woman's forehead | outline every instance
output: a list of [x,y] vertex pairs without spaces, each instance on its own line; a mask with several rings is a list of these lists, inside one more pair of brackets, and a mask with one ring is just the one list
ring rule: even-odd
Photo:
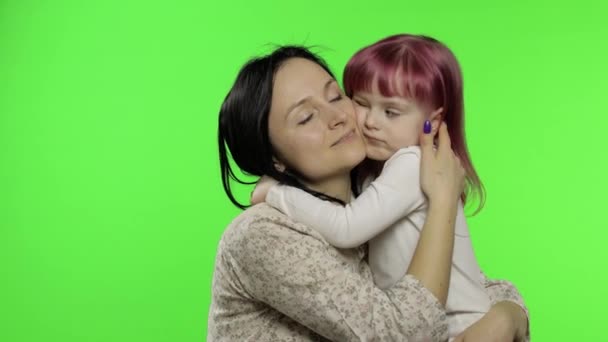
[[307,97],[323,94],[329,83],[334,83],[335,81],[321,66],[311,61],[301,58],[294,58],[285,62],[277,72],[274,80],[272,105],[274,109],[281,110],[280,106],[285,110],[289,107]]
[[308,87],[312,88],[320,86],[322,87],[330,76],[321,66],[316,63],[306,59],[300,58],[293,58],[286,61],[278,70],[275,76],[275,90],[289,89],[294,88],[303,88]]

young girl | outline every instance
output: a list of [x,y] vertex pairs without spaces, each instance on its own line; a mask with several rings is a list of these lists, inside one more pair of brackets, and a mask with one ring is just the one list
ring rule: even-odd
[[347,64],[343,78],[346,94],[353,100],[358,118],[358,123],[366,142],[367,161],[357,169],[362,191],[358,197],[345,206],[322,200],[296,188],[280,185],[271,186],[266,196],[266,202],[293,218],[319,231],[329,243],[339,248],[352,248],[368,242],[369,250],[369,263],[377,286],[387,290],[405,275],[418,241],[425,218],[428,203],[420,188],[419,177],[420,154],[418,128],[424,125],[425,131],[436,130],[442,120],[447,123],[452,146],[467,173],[467,189],[462,196],[457,217],[451,276],[446,306],[451,341],[490,309],[490,300],[484,289],[483,278],[474,254],[463,210],[464,201],[472,195],[479,199],[479,209],[483,206],[484,190],[470,160],[465,141],[462,78],[459,66],[454,56],[448,48],[436,40],[429,37],[403,34],[388,37],[357,52]]

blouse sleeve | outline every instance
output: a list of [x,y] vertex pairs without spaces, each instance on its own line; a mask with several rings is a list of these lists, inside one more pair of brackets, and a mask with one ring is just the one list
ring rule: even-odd
[[506,280],[490,279],[482,272],[481,274],[482,282],[485,286],[486,291],[491,301],[492,305],[494,305],[502,301],[510,301],[521,307],[527,317],[528,325],[525,341],[530,341],[529,320],[529,312],[523,300],[523,298],[515,286],[510,282]]
[[425,199],[420,187],[419,175],[420,171],[420,153],[418,148],[412,147],[400,150],[386,162],[381,175],[364,190],[361,195],[344,206],[322,200],[294,187],[279,185],[274,186],[270,189],[266,198],[267,203],[283,212],[288,216],[315,229],[331,244],[339,248],[353,248],[361,245],[373,238],[399,220],[418,208],[424,203]]
[[285,228],[262,218],[250,223],[249,227],[227,253],[230,265],[239,275],[239,282],[246,293],[328,339],[338,341],[369,341],[442,340],[447,337],[447,327],[444,309],[432,294],[415,278],[407,275],[390,290],[382,291],[374,285],[369,268],[363,260],[358,266],[348,262],[345,256],[358,250],[339,250],[330,246],[321,239]]

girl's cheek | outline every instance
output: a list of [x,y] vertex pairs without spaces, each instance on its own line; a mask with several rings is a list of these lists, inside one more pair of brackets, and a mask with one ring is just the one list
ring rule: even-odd
[[361,130],[364,126],[365,120],[365,115],[357,115],[357,124]]
[[365,116],[366,116],[364,109],[363,111],[359,106],[355,106],[356,110],[355,109],[356,115],[357,123],[359,126],[361,128],[365,120]]

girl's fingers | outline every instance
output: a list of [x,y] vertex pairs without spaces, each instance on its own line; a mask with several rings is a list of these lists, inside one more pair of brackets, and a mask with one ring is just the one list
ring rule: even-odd
[[451,150],[451,142],[447,128],[447,124],[443,121],[440,125],[439,129],[438,140],[438,149],[439,153],[446,153]]
[[435,133],[431,131],[429,132],[428,128],[430,124],[430,121],[426,121],[422,132],[420,138],[420,147],[421,149],[423,162],[434,156],[434,149],[433,151],[434,143],[434,139]]

